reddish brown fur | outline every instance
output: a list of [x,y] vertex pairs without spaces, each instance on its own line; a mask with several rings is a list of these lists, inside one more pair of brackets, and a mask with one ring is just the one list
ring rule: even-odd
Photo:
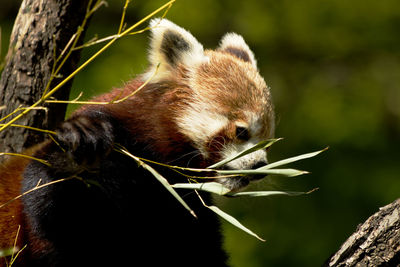
[[[154,151],[157,151],[159,155],[176,155],[176,158],[173,156],[167,159],[158,159],[165,161],[173,161],[181,155],[191,151],[184,150],[188,148],[179,146],[191,142],[179,132],[176,126],[171,119],[175,117],[179,113],[182,106],[186,105],[191,96],[191,90],[185,85],[178,82],[161,82],[157,83],[150,83],[146,85],[134,95],[123,101],[116,104],[109,104],[101,105],[102,109],[106,110],[111,113],[113,117],[121,121],[130,121],[135,122],[128,125],[127,126],[132,134],[137,137],[136,142],[147,143],[152,146]],[[144,84],[140,77],[127,83],[124,88],[115,88],[111,92],[95,97],[90,101],[97,102],[109,102],[113,100],[121,99],[129,95]],[[99,104],[84,105],[73,114],[78,114],[89,109],[99,109]]]
[[[30,160],[26,158],[16,156],[11,158],[4,163],[0,165],[0,212],[0,249],[11,249],[15,244],[17,249],[20,249],[27,244],[25,232],[26,226],[22,213],[22,204],[20,199],[13,200],[21,194],[21,184],[23,171]],[[39,147],[34,147],[34,148],[28,150],[23,154],[30,155]],[[0,258],[0,266],[6,266],[6,258]],[[17,258],[21,259],[24,255],[22,254]],[[17,237],[18,228],[20,227],[20,230]]]
[[[18,197],[24,192],[21,192],[21,183],[24,170],[30,161],[28,158],[14,156],[4,163],[0,164],[0,237],[0,249],[11,249],[14,245],[17,250],[24,248],[22,252],[17,256],[15,263],[19,266],[17,263],[23,262],[28,256],[28,251],[34,248],[39,251],[46,247],[47,243],[37,238],[36,236],[28,235],[30,227],[23,215],[22,210],[23,209],[21,201]],[[23,154],[31,156],[37,151],[41,149],[48,142],[44,142],[25,151]],[[10,260],[10,256],[6,258],[0,258],[0,267],[6,267]],[[18,233],[18,228],[20,229]]]
[[[143,88],[138,92],[138,96],[134,96],[118,104],[111,104],[103,105],[104,108],[110,110],[116,118],[126,121],[132,119],[139,123],[130,126],[131,133],[136,133],[144,139],[154,139],[149,143],[153,143],[161,153],[160,154],[170,155],[172,150],[180,149],[176,147],[167,146],[171,138],[181,144],[183,136],[171,124],[170,118],[178,111],[171,109],[171,103],[187,99],[187,91],[183,86],[167,84],[149,84]],[[16,199],[0,208],[0,249],[9,248],[13,246],[16,239],[18,227],[22,226],[16,243],[18,248],[24,247],[24,221],[21,215],[22,207],[20,199]],[[7,161],[0,165],[0,205],[4,204],[20,195],[20,190],[23,171],[30,160],[26,158],[18,157],[12,157]],[[135,79],[127,84],[124,88],[117,88],[108,93],[99,96],[92,99],[93,102],[108,102],[114,100],[120,99],[130,94],[144,83],[139,79]],[[98,105],[84,105],[74,113],[77,114]],[[164,94],[164,89],[174,87],[176,88],[165,93],[160,103],[155,95]],[[43,145],[39,145],[25,152],[26,155],[31,155]],[[161,121],[153,121],[160,115],[155,112],[162,113]],[[154,127],[154,125],[163,125],[166,127]],[[161,129],[167,129],[168,132],[161,132]],[[136,106],[141,107],[140,109],[131,109]],[[129,109],[131,112],[125,112]],[[183,151],[175,151],[179,153]]]
[[[157,152],[161,155],[180,155],[185,152],[183,147],[178,146],[186,142],[184,136],[178,132],[176,126],[171,120],[179,110],[175,109],[177,104],[185,105],[185,101],[189,96],[187,88],[180,84],[176,84],[169,82],[161,82],[154,84],[149,84],[139,91],[136,96],[130,98],[119,104],[106,105],[104,108],[110,111],[112,115],[122,121],[134,121],[134,124],[129,124],[129,131],[133,134],[138,137],[137,141],[151,144]],[[127,86],[133,90],[138,86],[138,82],[134,81]],[[172,157],[164,160],[174,160]]]
[[[4,204],[21,194],[20,193],[20,189],[22,177],[22,173],[29,160],[23,158],[15,157],[0,166],[1,179],[0,180],[0,205]],[[0,233],[0,248],[5,249],[13,247],[16,239],[18,227],[23,227],[23,221],[21,215],[22,207],[20,199],[19,199],[0,207],[0,226],[1,224]],[[17,241],[17,247],[21,248],[23,244],[23,231],[20,231],[19,237]]]

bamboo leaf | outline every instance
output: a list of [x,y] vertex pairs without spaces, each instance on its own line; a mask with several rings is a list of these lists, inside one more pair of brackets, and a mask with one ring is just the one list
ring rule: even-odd
[[126,150],[121,148],[115,150],[130,157],[136,161],[139,165],[148,171],[166,188],[183,206],[197,219],[197,215],[195,213],[188,205],[180,196],[168,182],[167,179],[166,179],[153,168],[149,165],[145,163],[135,156],[130,153]]
[[251,153],[261,149],[265,149],[269,147],[276,142],[282,139],[283,138],[279,138],[275,139],[271,139],[260,142],[252,147],[241,152],[231,157],[216,163],[206,168],[210,169],[214,169],[222,166],[236,159],[244,156]]
[[250,170],[214,170],[218,173],[224,175],[234,175],[232,174],[241,175],[264,175],[262,174],[269,175],[267,174],[280,175],[290,177],[299,176],[297,175],[307,174],[308,172],[300,170],[292,169],[264,169],[258,168],[260,169]]
[[224,195],[231,191],[231,190],[225,187],[221,184],[216,182],[208,182],[206,183],[192,183],[194,184],[186,183],[179,183],[172,185],[172,187],[177,188],[184,189],[188,189],[199,190],[208,192],[220,195]]
[[265,242],[265,240],[260,237],[256,234],[250,230],[242,224],[236,219],[232,216],[226,213],[217,207],[215,206],[206,206],[218,215],[233,225],[238,228],[261,241]]
[[246,192],[241,192],[237,193],[229,194],[226,196],[233,197],[265,197],[277,195],[297,196],[305,194],[307,194],[307,192],[302,192],[282,191],[254,191],[252,192],[250,191]]
[[197,217],[195,213],[179,195],[172,187],[165,178],[161,175],[154,169],[150,166],[146,164],[145,165],[141,167],[143,167],[147,170],[164,186],[180,203],[195,217]]
[[318,151],[304,154],[289,158],[271,163],[258,169],[262,170],[274,168],[280,166],[291,163],[297,161],[313,157],[327,150],[329,148],[325,148],[325,149]]
[[276,195],[280,195],[297,196],[305,194],[308,194],[308,192],[281,191],[251,191],[234,193],[230,193],[231,190],[225,187],[221,184],[216,182],[208,182],[206,183],[179,183],[172,185],[173,188],[197,190],[204,191],[224,196],[231,197],[264,197]]

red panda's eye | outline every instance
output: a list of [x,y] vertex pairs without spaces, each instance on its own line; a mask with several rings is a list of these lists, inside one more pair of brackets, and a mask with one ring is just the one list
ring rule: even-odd
[[238,139],[246,141],[250,139],[250,134],[247,128],[238,126],[236,128],[236,136]]

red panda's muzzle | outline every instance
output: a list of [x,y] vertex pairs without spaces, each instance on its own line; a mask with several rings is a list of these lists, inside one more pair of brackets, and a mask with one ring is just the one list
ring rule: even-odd
[[[215,180],[233,191],[237,191],[244,188],[245,187],[251,182],[260,180],[266,177],[268,175],[263,174],[261,175],[238,175],[238,176],[219,178]],[[264,161],[259,161],[250,168],[248,169],[257,169],[266,165],[268,164]],[[233,168],[228,167],[230,166],[225,165],[222,169],[229,170],[233,170]]]

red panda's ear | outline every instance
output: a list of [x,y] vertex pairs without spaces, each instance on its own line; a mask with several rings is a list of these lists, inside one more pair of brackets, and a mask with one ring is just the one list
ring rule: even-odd
[[254,66],[253,67],[257,69],[257,63],[253,53],[245,42],[242,36],[239,35],[235,33],[229,33],[225,34],[220,43],[218,50],[223,51],[229,53],[242,60],[250,63]]
[[[187,31],[168,20],[164,19],[154,19],[150,22],[151,34],[151,38],[149,56],[149,60],[153,70],[159,63],[160,65],[155,78],[157,80],[164,78],[168,78],[168,75],[171,75],[178,65],[182,65],[189,69],[208,59],[204,54],[203,46]],[[147,73],[150,75],[151,70]]]

